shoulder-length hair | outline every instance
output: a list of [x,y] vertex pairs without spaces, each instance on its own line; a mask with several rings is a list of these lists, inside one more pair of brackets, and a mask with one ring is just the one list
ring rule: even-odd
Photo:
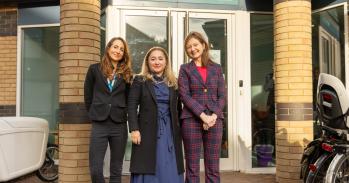
[[132,77],[132,73],[131,60],[127,43],[126,42],[123,38],[119,37],[113,37],[107,44],[101,62],[101,68],[102,72],[105,77],[110,77],[110,76],[113,72],[113,66],[111,62],[111,59],[108,52],[112,45],[114,41],[119,40],[123,43],[124,47],[124,50],[123,57],[118,63],[116,73],[120,76],[128,83],[131,81]]
[[166,50],[164,48],[158,47],[152,47],[146,54],[143,62],[141,72],[138,74],[141,75],[146,80],[153,80],[153,76],[149,67],[149,58],[152,52],[157,50],[162,52],[164,55],[166,60],[166,64],[163,75],[165,81],[169,87],[173,87],[177,89],[177,80],[172,70],[171,61],[170,63],[169,57]]
[[201,58],[202,66],[208,66],[206,65],[211,64],[214,62],[210,59],[209,54],[209,47],[208,43],[205,39],[201,33],[194,31],[188,34],[185,39],[185,51],[188,57],[189,55],[186,48],[188,41],[193,38],[197,40],[202,44],[203,44],[205,48],[204,49]]

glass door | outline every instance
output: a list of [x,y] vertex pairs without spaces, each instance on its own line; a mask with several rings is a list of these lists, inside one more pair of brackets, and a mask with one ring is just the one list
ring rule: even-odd
[[273,48],[274,44],[273,39],[273,14],[261,14],[255,13],[251,15],[250,20],[251,24],[250,28],[251,34],[251,60],[250,64],[251,70],[251,114],[251,126],[252,150],[251,154],[252,168],[258,169],[259,168],[263,169],[273,167],[275,167],[275,163],[276,159],[275,154],[276,153],[275,146],[275,121],[274,80],[273,71],[274,53]]
[[[233,40],[232,35],[232,16],[234,15],[228,14],[208,13],[192,12],[188,12],[186,22],[187,32],[196,31],[201,33],[205,37],[209,44],[210,48],[210,56],[213,61],[221,65],[223,69],[223,73],[225,80],[227,93],[232,93],[228,89],[228,84],[232,77],[228,77],[228,71],[232,70],[228,69],[228,65],[232,66],[234,63],[231,54],[228,50],[232,50],[230,42]],[[221,148],[221,170],[232,170],[234,163],[232,155],[233,144],[231,140],[232,140],[232,111],[228,112],[232,107],[230,106],[229,97],[232,97],[232,95],[228,95],[225,109],[224,110],[224,120],[222,141]],[[202,163],[201,168],[203,168],[203,158],[200,163]]]
[[[158,46],[166,49],[170,54],[169,45],[169,36],[168,11],[135,10],[121,10],[121,24],[120,28],[121,36],[125,38],[129,46],[131,56],[132,60],[132,65],[134,73],[137,74],[141,71],[143,60],[145,55],[150,48],[154,46]],[[130,134],[129,135],[125,155],[123,171],[128,173],[129,168],[132,144]]]

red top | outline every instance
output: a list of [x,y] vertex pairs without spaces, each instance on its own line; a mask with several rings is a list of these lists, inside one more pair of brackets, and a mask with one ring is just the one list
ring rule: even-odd
[[197,66],[197,70],[198,70],[204,82],[206,83],[207,75],[207,67],[203,67]]

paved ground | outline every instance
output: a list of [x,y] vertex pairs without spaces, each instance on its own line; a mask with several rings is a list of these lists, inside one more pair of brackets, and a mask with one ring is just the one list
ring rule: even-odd
[[[221,175],[221,179],[222,177],[221,183],[275,183],[275,175],[271,174],[245,174],[237,172],[222,172]],[[10,181],[7,183],[45,183],[41,181],[34,175],[36,174],[32,174],[20,178],[16,180]],[[129,176],[123,176],[122,181],[122,183],[129,183]],[[201,182],[204,183],[203,178],[204,178],[202,173],[201,176]]]

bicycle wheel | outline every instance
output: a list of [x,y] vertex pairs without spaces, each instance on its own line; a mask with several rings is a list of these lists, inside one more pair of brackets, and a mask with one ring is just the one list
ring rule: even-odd
[[327,172],[326,179],[326,183],[340,183],[349,182],[349,155],[347,154],[337,154],[331,163]]
[[53,181],[57,179],[58,179],[58,156],[59,150],[57,145],[53,144],[49,144],[46,151],[46,155],[44,163],[41,167],[37,172],[37,176],[43,181],[50,182],[48,181]]
[[309,160],[308,158],[305,158],[301,165],[301,177],[303,181],[303,183],[306,183],[306,180],[308,176],[309,172],[309,167],[308,169],[309,163],[308,164]]
[[334,153],[329,154],[327,153],[323,154],[316,160],[315,164],[316,169],[313,173],[313,171],[310,171],[306,180],[306,183],[322,183],[324,182],[327,170],[334,156]]
[[307,178],[310,170],[309,167],[310,164],[314,164],[319,157],[323,154],[323,151],[321,149],[321,145],[320,147],[321,141],[318,139],[317,139],[308,144],[308,145],[304,151],[303,154],[301,161],[301,167],[300,178],[302,178],[303,182],[304,183],[306,183]]

